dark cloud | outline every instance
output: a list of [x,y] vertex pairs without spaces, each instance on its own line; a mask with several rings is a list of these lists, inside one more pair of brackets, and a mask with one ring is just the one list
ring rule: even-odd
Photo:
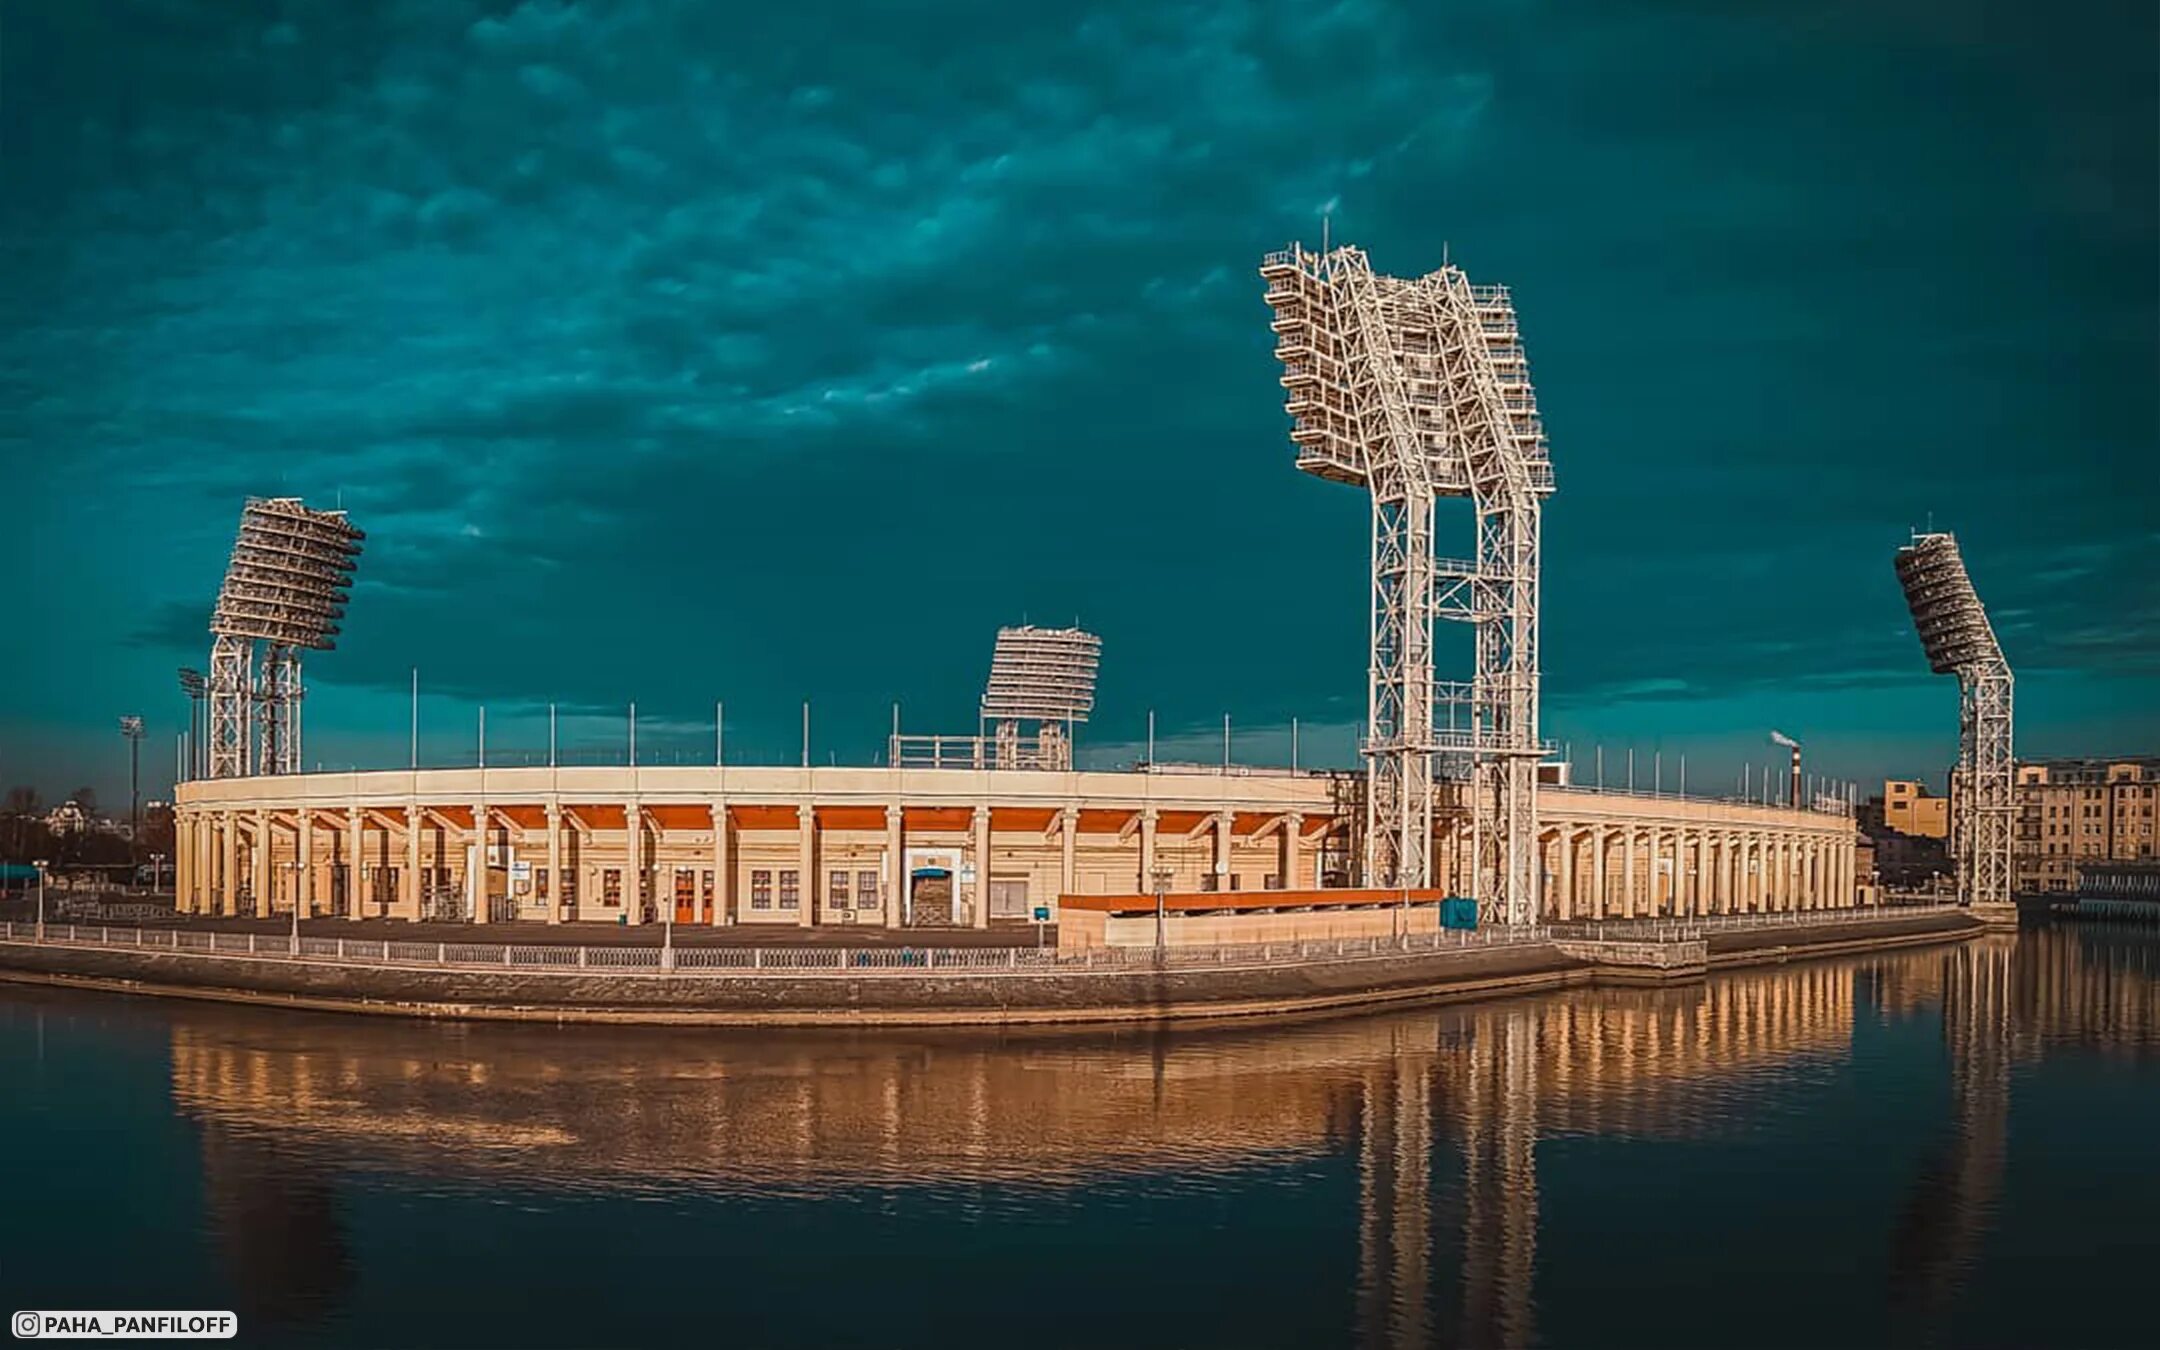
[[71,575],[68,604],[39,592],[24,617],[119,647],[96,681],[27,681],[17,703],[40,724],[94,723],[195,646],[239,495],[279,490],[344,501],[372,536],[344,644],[312,667],[317,685],[400,690],[417,663],[445,695],[696,707],[717,692],[782,721],[803,695],[874,727],[887,699],[963,724],[997,622],[1080,617],[1108,636],[1104,735],[1129,736],[1152,705],[1168,728],[1353,716],[1362,699],[1365,515],[1357,496],[1293,472],[1254,266],[1261,250],[1332,226],[1399,271],[1456,259],[1517,291],[1562,483],[1547,520],[1545,659],[1555,716],[1592,726],[1608,705],[1837,691],[1860,702],[1915,675],[1887,552],[1928,517],[1959,530],[2019,667],[2037,678],[2160,671],[2155,514],[2155,20],[2116,6],[1853,2],[1788,10],[1677,3],[995,4],[733,6],[679,0],[85,3],[14,9],[0,60],[9,191],[0,201],[0,448],[32,548]]

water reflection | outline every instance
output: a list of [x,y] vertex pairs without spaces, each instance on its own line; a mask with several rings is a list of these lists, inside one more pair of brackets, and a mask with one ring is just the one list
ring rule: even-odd
[[1525,1345],[1540,1339],[1541,1148],[1578,1137],[1699,1143],[1747,1134],[1770,1108],[1835,1075],[1851,1056],[1857,1022],[1940,1015],[1950,1126],[1910,1180],[1896,1221],[1888,1270],[1893,1310],[1930,1322],[1959,1294],[2002,1188],[2014,1068],[2065,1045],[2147,1057],[2160,1045],[2160,937],[2053,928],[1952,946],[1740,972],[1676,990],[1604,991],[1288,1025],[1126,1036],[731,1033],[435,1025],[188,1007],[171,1015],[172,1090],[179,1109],[202,1124],[204,1166],[227,1258],[274,1313],[307,1317],[350,1293],[350,1261],[333,1196],[339,1174],[385,1171],[448,1189],[823,1195],[877,1187],[931,1193],[976,1212],[1025,1210],[1050,1188],[1088,1188],[1122,1176],[1160,1187],[1226,1188],[1263,1169],[1354,1162],[1357,1339],[1368,1345]]

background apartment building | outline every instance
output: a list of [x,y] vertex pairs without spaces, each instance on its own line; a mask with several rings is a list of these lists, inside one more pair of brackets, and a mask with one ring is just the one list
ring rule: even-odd
[[2109,759],[2066,759],[2026,762],[2017,766],[2014,886],[2019,893],[2074,892],[2079,864],[2096,860],[2133,861],[2160,857],[2160,827],[2156,827],[2156,805],[2160,805],[2160,755]]
[[1912,780],[1885,780],[1883,797],[1883,823],[1887,828],[1905,835],[1942,840],[1949,835],[1949,798],[1931,795],[1923,783]]

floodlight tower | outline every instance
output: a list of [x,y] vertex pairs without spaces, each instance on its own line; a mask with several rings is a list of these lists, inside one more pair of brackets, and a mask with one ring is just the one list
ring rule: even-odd
[[[311,511],[297,498],[250,498],[244,507],[239,530],[210,626],[214,637],[208,688],[210,707],[209,776],[218,778],[247,775],[252,748],[255,773],[296,773],[300,764],[300,651],[329,649],[335,645],[363,535],[340,511]],[[263,643],[260,684],[252,676],[254,645]]]
[[[1101,649],[1101,637],[1078,628],[1048,629],[1031,626],[999,628],[990,673],[980,708],[981,719],[996,723],[994,768],[1032,767],[1069,771],[1072,766],[1072,726],[1086,721],[1092,709]],[[1036,721],[1036,737],[1032,754],[1022,754],[1021,722]]]
[[128,742],[130,757],[130,797],[131,801],[130,822],[131,835],[130,840],[131,852],[139,847],[140,825],[139,757],[141,744],[146,735],[143,717],[129,714],[118,719],[122,736]]
[[[1514,924],[1535,920],[1538,884],[1536,764],[1547,749],[1538,734],[1538,604],[1540,505],[1554,488],[1549,456],[1508,289],[1474,284],[1452,264],[1415,280],[1376,274],[1361,249],[1345,246],[1316,254],[1296,244],[1262,264],[1300,468],[1321,478],[1368,488],[1372,502],[1372,592],[1367,731],[1362,749],[1369,765],[1364,869],[1367,886],[1415,888],[1432,884],[1433,782],[1440,757],[1470,783],[1474,891],[1489,917]],[[1433,680],[1433,623],[1443,617],[1474,625],[1476,667],[1469,683]],[[1443,561],[1433,552],[1434,504],[1439,497],[1469,498],[1476,517],[1475,558]],[[1435,704],[1451,710],[1446,729],[1436,724]]]
[[1955,537],[1948,533],[1916,533],[1911,543],[1896,552],[1895,568],[1932,670],[1939,674],[1955,674],[1960,685],[1960,743],[1951,804],[1959,902],[1966,905],[2001,905],[2011,903],[2011,861],[2014,808],[2013,675],[1971,582]]

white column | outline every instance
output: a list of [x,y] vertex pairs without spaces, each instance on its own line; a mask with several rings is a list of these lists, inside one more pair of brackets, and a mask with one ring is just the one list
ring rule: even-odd
[[1060,811],[1060,895],[1073,894],[1076,888],[1076,837],[1079,812],[1077,807],[1067,806]]
[[1217,813],[1215,818],[1214,883],[1218,890],[1226,891],[1230,889],[1230,877],[1232,862],[1232,843],[1234,828],[1234,816],[1228,809]]
[[1573,919],[1575,897],[1574,890],[1575,880],[1574,865],[1575,843],[1572,828],[1562,825],[1557,832],[1556,843],[1558,847],[1557,868],[1558,886],[1555,907],[1555,918],[1561,922]]
[[976,872],[972,917],[972,926],[979,929],[988,927],[992,840],[990,807],[978,804],[973,815],[973,831]]
[[710,920],[712,927],[732,924],[735,920],[733,904],[733,873],[730,836],[731,824],[727,806],[724,802],[715,802],[710,808],[713,829],[712,862],[714,876]]
[[547,863],[548,887],[546,923],[560,924],[564,897],[563,875],[562,814],[559,800],[551,800],[545,804],[545,827],[547,839]]
[[175,914],[189,913],[189,887],[191,880],[190,854],[192,849],[192,822],[188,812],[176,806],[173,813],[174,827],[174,841],[171,861],[173,868]]
[[363,811],[357,806],[348,806],[347,811],[346,831],[347,839],[346,852],[345,917],[352,919],[363,917],[362,898],[362,881],[364,874],[364,858],[365,844]]
[[268,809],[259,809],[255,814],[256,826],[252,859],[253,890],[257,917],[264,917],[274,912],[274,874],[272,868],[272,817]]
[[1593,851],[1592,866],[1592,895],[1588,918],[1599,920],[1607,918],[1609,897],[1608,892],[1607,826],[1599,825],[1590,829],[1590,840]]
[[489,818],[486,806],[477,802],[472,805],[473,825],[470,859],[467,868],[467,887],[472,921],[476,923],[488,923],[487,866],[486,852],[489,833]]
[[895,804],[886,806],[886,868],[885,923],[889,929],[902,927],[905,916],[904,911],[909,885],[905,849],[904,806]]
[[622,902],[630,923],[644,923],[643,912],[644,878],[647,863],[644,854],[644,837],[641,802],[634,799],[625,804],[626,848],[625,873]]
[[1636,827],[1631,824],[1621,830],[1622,851],[1622,887],[1621,918],[1636,918],[1635,875]]
[[798,863],[799,868],[798,927],[810,927],[816,923],[817,869],[817,827],[814,806],[808,803],[798,805],[799,848]]
[[1288,813],[1283,825],[1280,871],[1281,888],[1288,890],[1303,888],[1303,880],[1300,874],[1302,835],[1304,817],[1299,813]]
[[294,901],[299,915],[303,918],[311,917],[313,906],[314,851],[313,846],[313,807],[304,805],[299,811],[296,833],[296,893]]
[[421,839],[422,819],[417,801],[408,802],[406,813],[406,864],[400,887],[400,906],[403,911],[402,917],[409,921],[417,920],[420,916],[421,896]]
[[216,868],[214,820],[211,812],[199,810],[195,813],[195,839],[194,868],[197,878],[193,912],[200,914],[214,912],[216,899],[213,884]]
[[1152,807],[1141,812],[1140,833],[1140,861],[1137,891],[1143,894],[1151,894],[1155,886],[1153,875],[1156,858],[1157,813]]

